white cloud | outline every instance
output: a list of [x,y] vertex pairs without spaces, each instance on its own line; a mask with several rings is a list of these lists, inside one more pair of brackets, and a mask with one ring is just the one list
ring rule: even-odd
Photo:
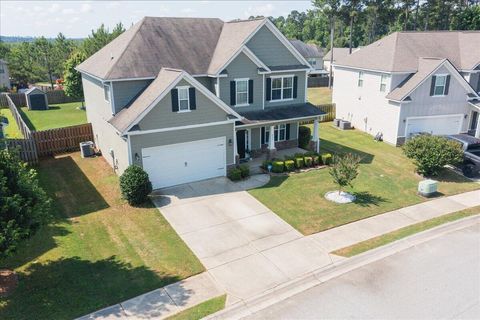
[[51,7],[48,7],[46,11],[48,11],[50,13],[56,13],[60,11],[61,7],[58,3],[54,3],[49,6]]
[[252,6],[251,6],[244,12],[244,16],[247,18],[251,16],[264,16],[266,17],[272,15],[272,14],[274,10],[274,5],[270,3],[265,4]]
[[92,5],[89,3],[83,3],[81,6],[80,11],[81,13],[85,13],[92,12],[93,10]]
[[120,2],[118,1],[109,1],[108,3],[107,1],[106,7],[111,9],[116,8],[120,6]]
[[61,13],[67,15],[75,13],[75,10],[72,8],[65,8],[63,9],[62,9]]

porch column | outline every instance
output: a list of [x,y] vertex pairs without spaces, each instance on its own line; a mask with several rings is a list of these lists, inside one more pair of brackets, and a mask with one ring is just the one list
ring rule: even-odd
[[268,149],[271,150],[275,150],[274,132],[275,127],[274,126],[270,126],[269,133],[269,138]]
[[479,115],[477,120],[477,124],[476,128],[475,135],[476,138],[480,138],[480,115]]
[[239,158],[237,144],[237,134],[236,130],[234,130],[233,139],[233,147],[234,153],[233,151],[234,157],[234,163],[237,164],[240,162],[238,160]]
[[315,148],[317,153],[319,152],[319,121],[317,117],[314,121],[313,134],[312,140],[315,144]]

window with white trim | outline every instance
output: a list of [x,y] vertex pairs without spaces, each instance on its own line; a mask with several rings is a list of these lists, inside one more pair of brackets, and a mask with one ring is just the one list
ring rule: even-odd
[[308,58],[307,60],[310,64],[311,66],[315,68],[316,66],[316,59],[314,58]]
[[362,71],[361,70],[358,74],[358,81],[357,86],[359,87],[363,87],[364,72]]
[[105,101],[110,102],[110,87],[109,85],[105,85],[103,86],[104,92],[104,97]]
[[437,75],[435,78],[435,83],[433,95],[436,96],[443,96],[445,93],[446,83],[447,75]]
[[178,87],[178,100],[179,112],[182,111],[186,111],[190,110],[189,95],[189,88],[187,87]]
[[236,106],[243,106],[248,105],[248,83],[249,79],[237,79],[239,80],[235,80],[236,84]]
[[[280,141],[285,141],[286,139],[286,124],[279,124],[281,125],[276,125],[274,128],[274,140],[275,142]],[[270,127],[265,127],[265,144],[268,144],[269,140],[270,132]]]
[[386,90],[387,83],[387,79],[390,77],[387,75],[382,74],[381,77],[380,86],[380,90],[381,92],[385,92]]
[[272,78],[271,96],[271,100],[288,100],[293,98],[293,82],[294,76],[285,76],[283,77],[278,77]]

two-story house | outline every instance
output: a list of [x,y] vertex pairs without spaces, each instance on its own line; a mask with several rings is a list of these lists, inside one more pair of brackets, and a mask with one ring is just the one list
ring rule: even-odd
[[413,135],[420,133],[440,135],[467,133],[480,137],[480,105],[479,101],[480,83],[480,31],[442,31],[440,32],[397,32],[383,38],[339,60],[334,64],[335,78],[333,89],[333,101],[336,105],[337,118],[351,121],[354,127],[374,135],[383,136],[384,141],[398,146]]
[[325,76],[329,73],[324,69],[323,54],[323,50],[318,46],[312,43],[304,43],[303,41],[295,39],[291,39],[290,41],[297,50],[309,63],[312,68],[309,73],[309,76],[313,77],[320,76]]
[[154,188],[158,188],[225,175],[228,168],[237,164],[241,159],[264,152],[274,155],[277,149],[297,146],[299,122],[310,121],[316,123],[313,137],[318,149],[318,120],[323,113],[306,101],[306,78],[311,66],[268,19],[224,22],[218,19],[198,18],[164,18],[146,17],[77,67],[82,75],[88,121],[93,125],[95,144],[118,173],[133,164],[142,166],[149,175]]

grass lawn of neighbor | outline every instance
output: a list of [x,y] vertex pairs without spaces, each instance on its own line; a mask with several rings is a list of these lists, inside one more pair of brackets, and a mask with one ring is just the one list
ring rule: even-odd
[[[304,234],[311,234],[351,222],[428,200],[416,194],[418,183],[422,178],[416,174],[412,162],[404,156],[401,148],[394,147],[382,142],[375,142],[370,135],[353,130],[349,131],[341,131],[332,127],[332,123],[322,123],[320,127],[320,135],[322,152],[341,153],[350,152],[358,154],[362,159],[359,169],[359,175],[355,181],[353,190],[346,190],[354,193],[358,199],[353,203],[340,205],[329,201],[323,197],[326,192],[339,189],[333,182],[328,169],[323,169],[286,176],[274,176],[267,185],[248,191],[254,196],[272,210],[298,230]],[[439,181],[439,195],[450,195],[480,188],[479,184],[473,182],[449,170],[445,170],[441,176],[434,178]]]
[[455,212],[414,224],[374,238],[366,240],[356,244],[331,252],[334,254],[347,257],[350,257],[387,244],[409,236],[435,227],[440,225],[467,217],[480,214],[480,206],[475,207]]
[[226,295],[222,295],[222,296],[211,299],[197,305],[193,307],[183,311],[177,314],[167,318],[167,320],[198,320],[225,308]]
[[317,88],[308,88],[308,92],[307,96],[310,103],[318,105],[319,104],[327,104],[332,103],[332,91],[327,87],[319,87]]
[[31,130],[37,131],[83,124],[87,122],[85,110],[79,109],[81,102],[71,102],[73,103],[68,103],[49,105],[49,110],[30,110],[26,107],[20,108],[21,114],[26,123]]
[[6,128],[5,133],[6,134],[6,138],[10,138],[14,139],[17,138],[21,138],[23,137],[9,108],[3,108],[1,109],[0,110],[0,115],[6,117],[8,120],[9,124]]
[[120,198],[118,178],[102,157],[82,159],[77,152],[68,155],[40,162],[38,167],[39,179],[53,200],[53,206],[56,218],[53,223],[40,229],[34,237],[23,243],[16,254],[0,262],[1,267],[14,269],[19,277],[19,285],[9,297],[0,299],[0,319],[71,319],[120,302],[138,295],[202,272],[204,268],[166,221],[158,210],[151,205],[133,209]]

